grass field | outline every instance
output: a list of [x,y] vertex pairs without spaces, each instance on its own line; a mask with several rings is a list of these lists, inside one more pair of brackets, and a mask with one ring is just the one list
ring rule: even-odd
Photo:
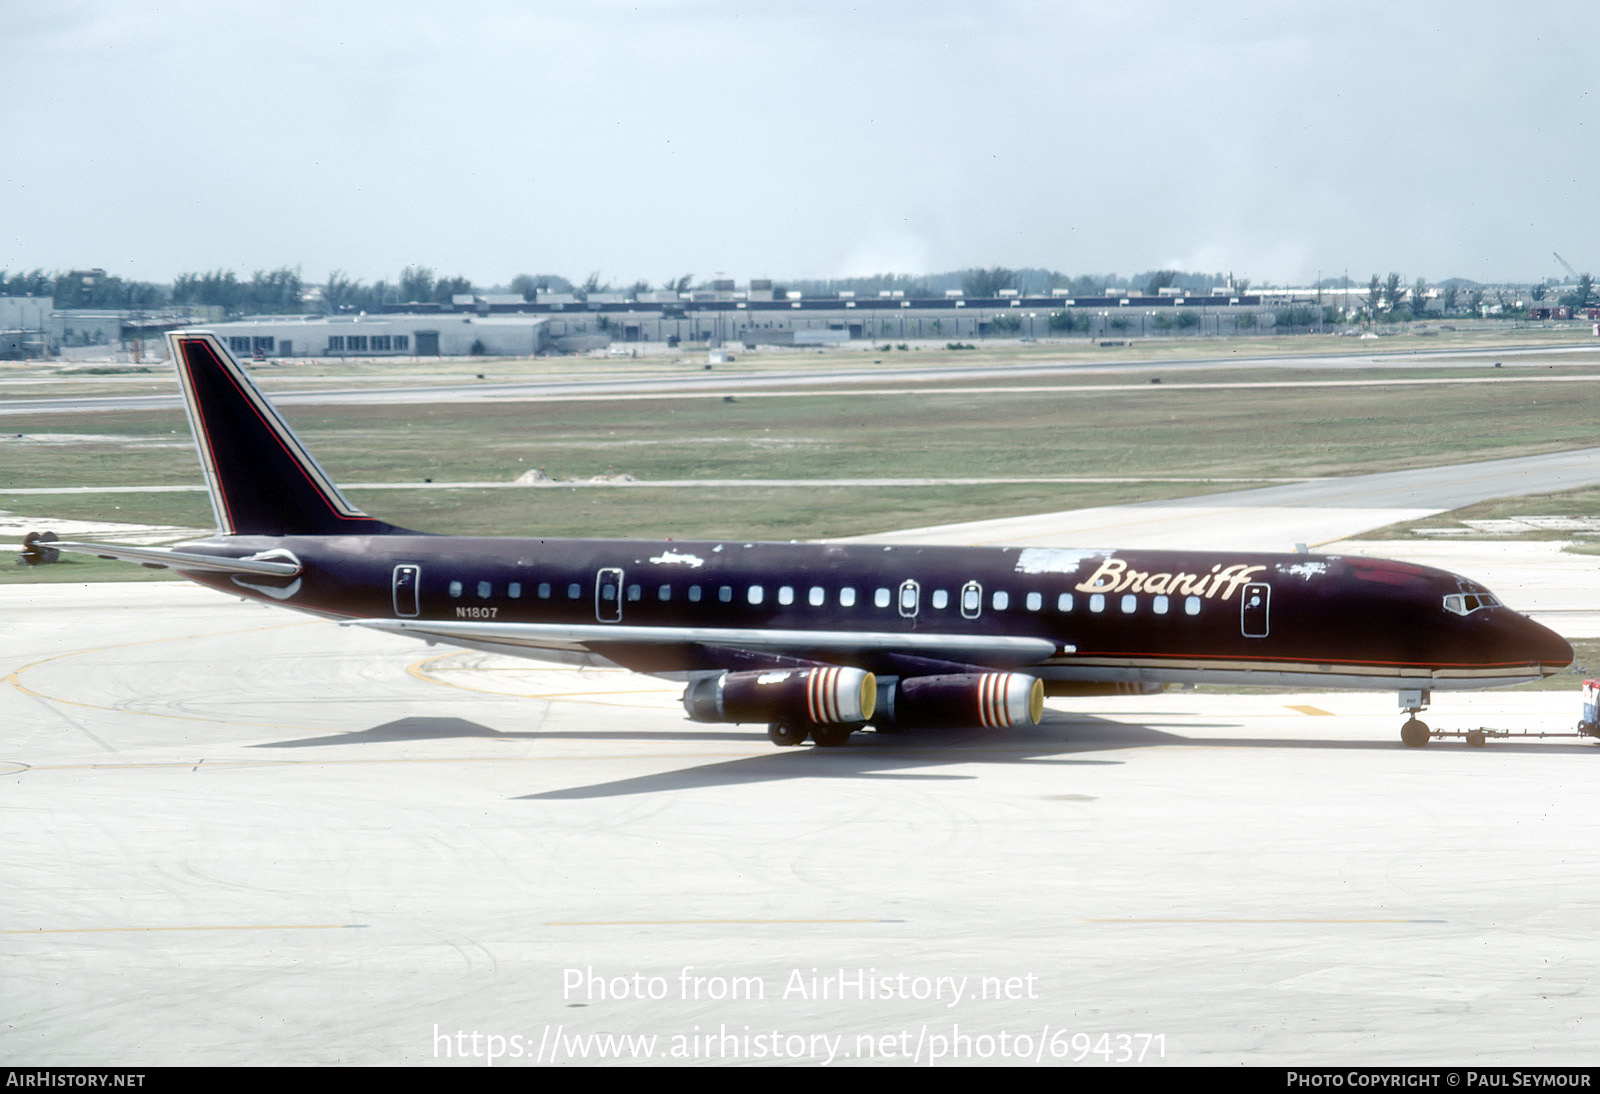
[[[1015,391],[998,384],[983,392],[866,395],[845,391],[780,398],[702,398],[290,408],[285,414],[338,481],[507,481],[537,466],[558,478],[624,472],[648,479],[739,478],[1121,476],[1311,477],[1349,474],[1564,449],[1591,442],[1600,391],[1599,371],[1580,382],[1556,384],[1479,383],[1421,388],[1316,387],[1186,389],[1164,384],[1113,390]],[[0,506],[15,511],[32,504],[5,492],[14,487],[196,483],[197,465],[181,410],[6,417],[5,432],[60,441],[0,440]],[[1016,511],[986,490],[950,494],[953,519]],[[155,501],[125,497],[117,501],[129,513]],[[900,527],[892,502],[881,527]]]
[[[1356,538],[1375,539],[1425,538],[1431,530],[1460,528],[1463,520],[1491,519],[1536,516],[1600,517],[1600,487],[1589,487],[1565,492],[1494,499],[1430,518],[1415,520],[1373,531]],[[1496,533],[1493,539],[1552,540],[1573,538],[1573,533],[1553,530],[1532,530],[1522,533]],[[1593,553],[1580,542],[1571,548],[1579,553]]]
[[184,580],[171,571],[164,569],[149,569],[120,562],[63,553],[57,563],[32,567],[27,567],[9,558],[0,559],[0,585],[39,583],[171,581]]
[[[470,533],[814,538],[1236,489],[1241,483],[994,484],[849,488],[820,484],[834,478],[1173,477],[1231,479],[1333,476],[1566,449],[1594,442],[1594,406],[1600,405],[1600,354],[1510,356],[1500,370],[1489,361],[1417,363],[1397,352],[1394,367],[1288,369],[1214,365],[1175,372],[1153,385],[1143,371],[903,385],[891,395],[835,387],[787,394],[513,402],[291,407],[285,413],[337,482],[508,481],[536,466],[561,479],[624,472],[645,480],[804,479],[820,483],[796,488],[708,486],[683,489],[351,490],[353,499],[375,515],[412,528]],[[18,488],[198,484],[200,476],[187,421],[174,410],[7,416],[0,420],[0,509],[31,516],[209,527],[211,511],[203,493],[17,495]],[[1119,358],[1098,346],[1011,346],[958,354],[935,350],[742,357],[737,370],[855,368],[866,362],[1016,364],[1080,354],[1086,366]],[[1179,356],[1357,351],[1484,347],[1484,335],[1457,338],[1178,340],[1140,344],[1137,351]],[[480,371],[520,379],[696,369],[685,361],[640,358],[620,361],[429,362],[428,375],[453,381]],[[255,374],[286,386],[311,375],[349,387],[393,378],[397,366],[382,362],[256,367]],[[1419,387],[1347,386],[1348,380],[1413,380],[1432,376],[1473,382]],[[1575,382],[1501,382],[1512,377],[1569,377]],[[1521,512],[1550,512],[1549,503],[1523,498]],[[94,373],[72,382],[115,379]]]

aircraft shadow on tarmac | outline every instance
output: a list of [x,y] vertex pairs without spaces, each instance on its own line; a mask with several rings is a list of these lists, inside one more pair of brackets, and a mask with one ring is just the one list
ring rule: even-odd
[[545,739],[646,740],[753,743],[767,741],[765,731],[741,730],[734,726],[707,726],[698,730],[659,731],[632,733],[599,731],[589,732],[501,731],[460,717],[404,717],[364,730],[348,732],[332,732],[314,737],[252,745],[256,748],[294,748],[340,746],[354,744],[402,743],[412,741],[460,739],[533,740]]
[[[888,734],[861,732],[842,748],[773,748],[771,752],[585,786],[568,787],[523,796],[522,800],[557,800],[614,797],[815,777],[963,782],[980,776],[929,771],[930,767],[971,763],[1004,764],[1030,763],[1120,765],[1121,759],[1089,758],[1090,754],[1154,747],[1346,751],[1406,751],[1398,740],[1200,736],[1200,732],[1238,728],[1231,722],[1173,724],[1169,731],[1154,717],[1146,724],[1113,721],[1091,715],[1050,713],[1038,727],[1003,730],[930,730]],[[455,717],[406,717],[365,730],[253,745],[257,748],[297,748],[439,740],[647,740],[713,743],[766,743],[766,733],[723,727],[676,731],[503,731]],[[1492,742],[1484,753],[1538,754],[1594,752],[1593,743]],[[1433,743],[1431,749],[1465,747],[1458,739]]]
[[[771,753],[585,786],[570,787],[522,796],[521,800],[587,799],[699,789],[800,778],[825,778],[957,781],[981,777],[973,774],[943,774],[926,770],[937,765],[1044,763],[1055,765],[1122,765],[1125,759],[1089,758],[1090,754],[1151,747],[1364,751],[1410,751],[1397,740],[1342,740],[1300,738],[1202,737],[1191,731],[1234,728],[1231,723],[1182,723],[1181,732],[1081,715],[1055,716],[1030,729],[929,731],[894,734],[860,733],[845,748],[776,749]],[[1485,753],[1591,752],[1595,746],[1587,744],[1560,745],[1506,742],[1491,745]],[[1432,748],[1466,747],[1459,741],[1435,743]]]
[[1059,765],[1118,766],[1125,760],[1089,757],[1085,754],[1130,748],[1191,743],[1190,739],[1158,729],[1086,716],[1048,715],[1041,725],[1025,729],[994,730],[972,729],[912,731],[890,734],[867,732],[856,734],[847,747],[775,749],[768,753],[585,786],[570,787],[523,796],[522,800],[555,800],[597,798],[699,789],[802,778],[929,781],[968,781],[979,775],[930,772],[929,767],[971,763],[1006,764],[1046,762]]

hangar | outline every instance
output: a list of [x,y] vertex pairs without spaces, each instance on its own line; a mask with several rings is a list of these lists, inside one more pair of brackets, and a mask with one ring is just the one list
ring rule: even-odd
[[391,314],[317,317],[295,316],[267,316],[209,325],[235,355],[282,358],[301,357],[414,357],[482,355],[525,356],[552,349],[548,319],[534,315],[489,315],[451,313]]

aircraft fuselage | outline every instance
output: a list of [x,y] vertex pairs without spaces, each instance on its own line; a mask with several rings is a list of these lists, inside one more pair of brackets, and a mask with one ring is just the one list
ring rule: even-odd
[[218,537],[185,549],[234,557],[287,551],[303,566],[294,581],[248,575],[195,574],[201,583],[275,604],[466,645],[561,659],[583,650],[630,669],[672,676],[727,669],[729,651],[749,647],[751,634],[861,634],[859,645],[835,638],[808,650],[802,638],[783,643],[785,660],[848,663],[881,674],[926,672],[928,663],[1025,670],[1043,680],[1146,683],[1216,682],[1350,688],[1484,688],[1536,679],[1570,662],[1570,647],[1558,635],[1498,603],[1480,585],[1441,570],[1362,557],[1279,554],[742,542],[398,536]]

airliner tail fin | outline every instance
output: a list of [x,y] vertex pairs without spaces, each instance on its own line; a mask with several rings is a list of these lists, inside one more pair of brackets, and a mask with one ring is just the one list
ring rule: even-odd
[[188,413],[220,532],[230,535],[364,535],[389,533],[399,529],[366,515],[346,500],[283,418],[214,334],[204,331],[174,331],[166,336],[180,378]]

